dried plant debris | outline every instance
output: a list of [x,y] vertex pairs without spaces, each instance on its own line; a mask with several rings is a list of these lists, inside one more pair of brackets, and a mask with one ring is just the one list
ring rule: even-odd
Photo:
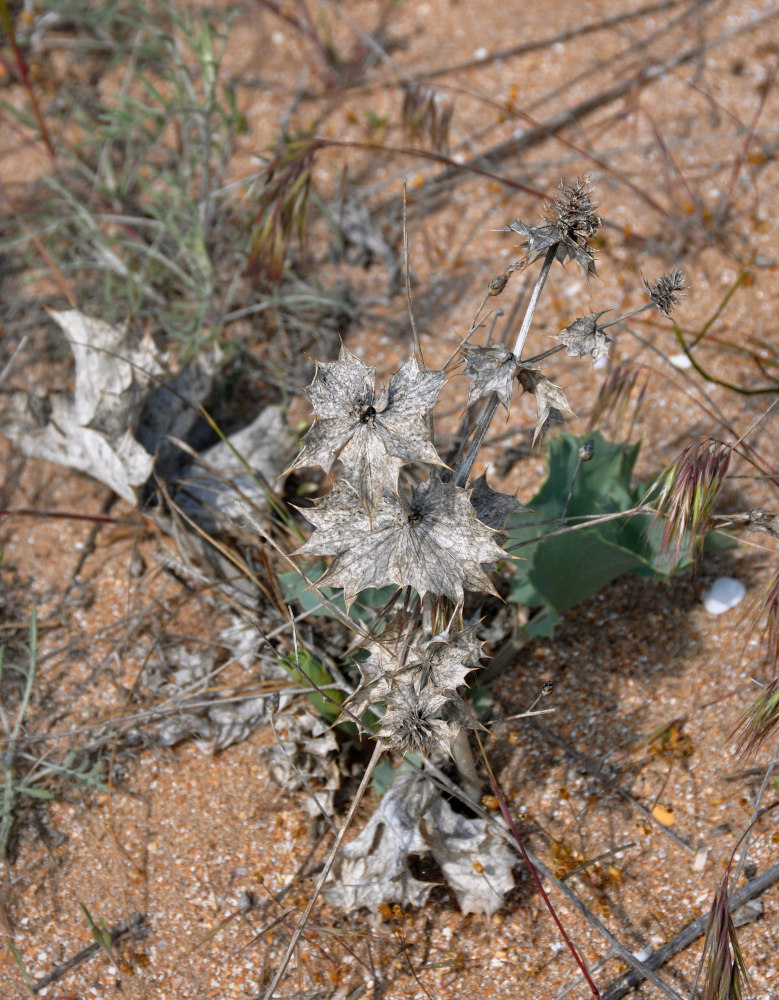
[[[200,416],[198,407],[210,392],[221,356],[205,355],[164,384],[164,364],[148,334],[136,341],[128,326],[116,327],[75,310],[50,313],[68,339],[75,359],[75,391],[54,393],[43,400],[18,391],[0,421],[0,429],[31,457],[46,459],[96,477],[132,505],[142,505],[155,480],[186,509],[186,514],[207,530],[225,526],[238,515],[238,489],[252,505],[266,506],[263,482],[273,482],[282,470],[293,443],[278,408],[267,408],[249,425],[203,455],[208,473],[172,440],[186,437]],[[249,469],[259,474],[260,486],[256,482]]]
[[134,506],[152,472],[154,457],[134,436],[133,429],[154,378],[163,372],[153,343],[148,335],[135,345],[130,342],[129,326],[117,328],[74,310],[50,313],[68,339],[75,359],[75,392],[55,392],[44,399],[19,392],[13,396],[11,409],[3,414],[0,429],[28,456],[52,461],[86,473],[100,480]]
[[596,322],[604,312],[600,312],[593,316],[583,316],[578,318],[558,335],[558,339],[566,348],[566,356],[583,357],[590,354],[594,363],[600,359],[608,356],[610,340]]
[[341,849],[324,892],[330,904],[350,912],[365,906],[374,910],[379,902],[396,902],[405,906],[422,906],[434,885],[414,878],[409,866],[410,856],[432,855],[454,892],[463,911],[492,914],[502,905],[504,894],[513,887],[512,867],[516,859],[511,850],[484,820],[462,816],[443,800],[427,777],[401,774],[393,783],[361,833]]
[[480,521],[471,503],[469,492],[433,475],[414,490],[410,502],[402,495],[385,490],[372,517],[361,507],[359,496],[354,488],[342,480],[337,481],[330,492],[304,513],[315,529],[308,541],[297,551],[302,554],[326,555],[336,557],[318,584],[343,588],[346,601],[350,605],[360,592],[369,587],[378,589],[391,584],[413,587],[422,597],[429,592],[460,602],[466,589],[495,593],[491,580],[482,567],[502,558],[504,553],[494,540],[493,531]]
[[537,420],[532,442],[534,446],[536,441],[545,434],[552,425],[564,423],[564,413],[573,413],[562,388],[554,384],[541,373],[540,369],[530,366],[522,366],[518,372],[518,380],[525,391],[534,394],[536,400],[537,414]]
[[280,406],[267,406],[251,424],[210,448],[181,472],[174,494],[176,505],[206,530],[213,533],[228,524],[247,524],[247,508],[266,508],[268,495],[295,445],[295,435],[287,425]]
[[[157,742],[164,746],[172,746],[186,739],[196,738],[202,750],[211,754],[245,740],[259,727],[268,723],[273,700],[272,694],[247,694],[239,687],[224,687],[214,691],[213,682],[217,661],[216,651],[210,647],[190,650],[177,646],[165,652],[164,659],[156,664],[151,658],[142,678],[158,700],[172,706],[171,714],[155,727]],[[236,659],[247,653],[247,637],[253,633],[239,632],[235,625],[219,634]],[[276,678],[281,682],[287,675],[281,666],[265,665],[264,672],[266,680]]]
[[304,795],[303,804],[311,816],[319,816],[322,809],[330,817],[334,812],[334,798],[341,785],[342,774],[346,772],[343,749],[339,747],[335,734],[326,720],[314,714],[299,700],[275,717],[275,727],[277,742],[262,751],[268,763],[269,774],[274,783],[287,791],[302,789],[315,793],[316,799],[310,794]]
[[366,365],[343,346],[337,362],[319,364],[308,391],[317,419],[305,436],[303,448],[291,468],[318,464],[328,473],[336,458],[340,458],[348,479],[370,511],[377,510],[385,490],[394,490],[397,486],[399,469],[403,464],[416,462],[442,464],[430,440],[427,418],[446,379],[444,372],[421,371],[412,357],[393,375],[388,388],[375,387],[375,369]]

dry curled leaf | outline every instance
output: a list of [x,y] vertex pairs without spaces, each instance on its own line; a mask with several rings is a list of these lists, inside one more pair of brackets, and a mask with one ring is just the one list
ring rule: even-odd
[[291,468],[318,464],[328,473],[336,458],[340,458],[347,478],[372,513],[378,506],[384,491],[396,489],[399,469],[403,463],[419,462],[442,464],[430,440],[426,417],[434,405],[446,378],[443,372],[421,371],[412,357],[393,375],[388,388],[375,388],[375,371],[342,346],[337,362],[320,364],[308,391],[317,419],[305,436],[303,448]]
[[349,912],[364,906],[374,910],[379,902],[399,902],[402,906],[423,905],[433,885],[416,880],[409,870],[409,856],[431,854],[454,891],[463,912],[494,913],[502,905],[504,896],[514,885],[511,869],[516,859],[514,853],[485,820],[461,815],[439,796],[429,779],[415,775],[400,775],[393,783],[362,832],[341,850],[324,891],[327,901]]
[[343,588],[346,601],[350,604],[362,590],[390,585],[413,587],[421,597],[430,592],[461,602],[467,589],[495,593],[491,580],[482,567],[503,557],[503,550],[495,543],[492,529],[479,521],[470,500],[470,492],[433,476],[416,488],[410,502],[398,494],[385,491],[372,517],[360,506],[358,493],[347,483],[337,480],[331,492],[303,513],[316,528],[311,537],[297,552],[335,557],[319,585]]
[[554,384],[541,373],[540,369],[529,366],[522,366],[518,372],[518,379],[524,390],[533,393],[536,399],[537,415],[536,427],[533,438],[533,444],[545,433],[552,424],[563,422],[563,412],[574,414],[568,403],[562,388]]
[[364,907],[375,909],[380,902],[399,902],[403,907],[423,905],[433,885],[417,880],[410,872],[408,862],[409,855],[425,853],[427,848],[419,829],[419,819],[436,793],[429,781],[410,775],[397,778],[360,834],[340,850],[323,893],[330,904],[348,912]]
[[589,354],[593,358],[593,363],[604,357],[608,357],[610,338],[606,336],[602,329],[597,324],[597,320],[604,313],[600,312],[593,316],[583,316],[578,318],[558,335],[558,339],[566,348],[566,356],[572,356],[583,357]]
[[52,393],[47,400],[37,400],[24,393],[17,393],[8,412],[3,415],[3,433],[16,442],[26,455],[52,461],[85,472],[104,483],[134,506],[141,488],[151,475],[155,457],[135,437],[134,428],[139,419],[153,377],[161,372],[154,344],[149,335],[133,343],[127,324],[120,328],[87,316],[77,310],[50,313],[67,338],[75,359],[75,391]]
[[516,855],[486,820],[466,817],[455,811],[449,803],[439,797],[433,803],[420,823],[420,828],[427,844],[450,886],[456,894],[459,906],[464,913],[482,913],[490,915],[502,906],[505,894],[514,887],[512,869],[517,860]]

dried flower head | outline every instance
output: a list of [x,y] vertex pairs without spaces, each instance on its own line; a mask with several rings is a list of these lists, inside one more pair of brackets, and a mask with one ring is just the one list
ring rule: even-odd
[[361,683],[346,704],[351,717],[361,717],[369,707],[383,704],[385,708],[380,735],[390,746],[404,750],[427,753],[434,749],[448,751],[462,724],[463,712],[456,690],[464,684],[468,673],[479,664],[481,646],[472,629],[446,631],[419,645],[388,647],[377,643],[371,646],[369,658],[360,665]]
[[590,243],[601,227],[601,218],[596,214],[597,204],[593,201],[587,178],[579,178],[573,187],[562,181],[553,202],[547,205],[544,214],[545,226],[528,226],[519,220],[505,228],[523,234],[526,238],[520,245],[525,252],[527,265],[544,256],[551,247],[557,246],[556,257],[563,264],[568,258],[578,264],[588,278],[595,273],[595,252]]
[[706,973],[703,991],[704,1000],[742,1000],[745,985],[748,989],[748,978],[746,966],[736,933],[730,910],[730,897],[728,885],[728,873],[726,873],[715,894],[710,912],[704,939],[704,960],[706,964]]
[[578,318],[558,335],[558,339],[566,348],[566,356],[572,356],[583,357],[589,354],[594,363],[604,357],[608,357],[610,339],[596,323],[603,311],[592,316],[583,316]]
[[669,316],[675,306],[679,301],[682,293],[690,287],[686,282],[685,276],[681,270],[677,269],[661,277],[655,282],[650,284],[642,277],[644,286],[653,304],[665,314]]
[[290,469],[319,464],[328,473],[337,456],[342,461],[346,476],[371,512],[379,505],[384,489],[396,489],[399,470],[404,462],[442,463],[430,440],[426,417],[434,405],[446,378],[443,372],[420,370],[415,359],[411,358],[393,375],[387,388],[375,388],[375,371],[342,346],[337,362],[319,364],[314,379],[307,390],[317,417],[304,439],[304,446]]
[[715,502],[720,491],[729,465],[731,445],[708,438],[699,443],[688,445],[668,467],[658,480],[659,494],[655,502],[657,517],[664,516],[666,522],[661,544],[662,550],[671,554],[673,563],[678,563],[683,552],[693,558],[702,548]]
[[340,479],[330,492],[304,513],[316,529],[298,552],[335,557],[319,583],[324,586],[343,587],[346,603],[351,603],[361,590],[389,585],[411,586],[422,596],[430,592],[457,601],[462,600],[465,589],[495,593],[490,578],[482,567],[503,557],[504,553],[494,540],[494,531],[479,520],[470,499],[470,492],[433,476],[415,489],[410,502],[397,493],[386,490],[372,517],[362,508],[356,490]]

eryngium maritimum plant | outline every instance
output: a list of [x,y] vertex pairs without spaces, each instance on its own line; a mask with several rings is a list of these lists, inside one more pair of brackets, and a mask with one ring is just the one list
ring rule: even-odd
[[[431,413],[446,379],[446,372],[425,370],[420,358],[407,361],[383,388],[375,383],[375,370],[342,347],[337,361],[319,364],[308,391],[316,416],[292,469],[317,464],[329,473],[338,461],[341,475],[327,495],[303,512],[314,528],[298,554],[332,557],[319,586],[342,588],[347,607],[365,590],[393,585],[407,592],[401,610],[380,622],[357,688],[345,708],[350,718],[359,718],[370,708],[381,717],[379,736],[384,746],[420,752],[449,749],[466,717],[457,693],[478,661],[478,644],[463,627],[462,610],[466,592],[496,593],[489,573],[506,555],[496,540],[517,500],[491,490],[483,476],[473,481],[470,474],[499,403],[508,411],[515,383],[535,396],[537,414],[534,441],[571,411],[563,389],[547,378],[538,363],[550,354],[565,350],[569,356],[606,358],[611,340],[603,330],[620,320],[600,323],[602,313],[576,318],[559,335],[559,346],[534,359],[521,358],[544,283],[554,262],[574,261],[589,279],[595,272],[595,253],[591,242],[602,224],[586,179],[571,185],[562,182],[539,227],[517,221],[506,229],[523,234],[524,262],[511,265],[489,294],[503,292],[510,273],[543,259],[519,332],[505,331],[515,344],[468,345],[462,349],[465,376],[471,381],[468,403],[483,410],[474,430],[462,444],[460,458],[450,470],[436,451],[431,434]],[[685,280],[677,271],[646,287],[651,300],[638,310],[672,305]]]

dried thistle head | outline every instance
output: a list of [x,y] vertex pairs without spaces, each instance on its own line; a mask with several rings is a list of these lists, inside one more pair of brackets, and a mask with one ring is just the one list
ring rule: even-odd
[[553,202],[547,205],[544,214],[545,226],[530,226],[518,220],[504,229],[522,233],[526,238],[520,245],[525,252],[527,265],[545,255],[550,248],[556,247],[556,259],[563,263],[570,258],[577,264],[588,278],[595,274],[595,251],[590,244],[600,228],[603,220],[596,214],[597,205],[593,200],[588,178],[579,178],[575,185],[561,184]]
[[726,873],[715,894],[710,912],[704,939],[704,960],[707,964],[703,992],[704,1000],[741,1000],[748,983],[747,970],[730,911],[730,897],[728,883],[728,873]]
[[675,306],[679,301],[682,293],[690,287],[686,282],[686,278],[681,270],[676,269],[662,276],[655,283],[649,283],[642,277],[645,288],[653,304],[665,314],[669,316]]
[[597,234],[602,224],[601,218],[596,214],[597,204],[593,200],[588,178],[579,178],[574,186],[562,182],[552,204],[547,206],[544,217],[549,224],[555,227],[560,235],[561,247],[566,255],[557,257],[562,261],[567,257],[576,261],[588,277],[595,273],[594,254],[590,242]]
[[709,524],[714,505],[727,472],[732,448],[728,444],[708,438],[698,443],[688,445],[668,467],[658,480],[659,494],[655,501],[656,517],[664,517],[666,522],[661,543],[661,550],[670,554],[673,565],[679,562],[683,551],[693,557],[701,550]]

